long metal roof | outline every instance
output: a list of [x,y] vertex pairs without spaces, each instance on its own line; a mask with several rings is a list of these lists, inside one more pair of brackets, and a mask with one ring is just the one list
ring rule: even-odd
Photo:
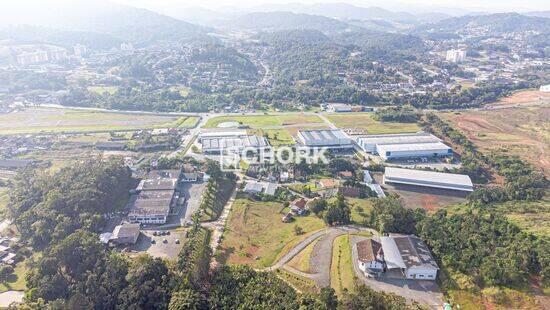
[[357,138],[357,143],[361,145],[362,144],[390,144],[413,143],[419,143],[438,142],[442,140],[433,135],[428,133],[420,132],[418,133],[390,134],[378,135],[372,135],[362,136]]
[[466,175],[417,170],[389,167],[385,167],[384,182],[415,185],[433,187],[452,189],[458,190],[469,191],[473,191],[473,185],[470,177]]
[[406,268],[405,262],[403,260],[396,243],[392,237],[384,237],[380,237],[380,238],[384,254],[384,259],[386,263],[387,268],[391,269],[394,268]]
[[379,153],[387,152],[388,151],[392,152],[407,151],[446,151],[452,148],[440,142],[436,142],[434,143],[424,143],[390,144],[386,144],[378,145],[377,148]]

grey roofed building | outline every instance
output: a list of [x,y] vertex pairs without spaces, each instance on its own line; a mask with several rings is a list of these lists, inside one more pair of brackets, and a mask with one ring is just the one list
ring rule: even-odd
[[271,147],[268,141],[265,137],[261,137],[253,135],[245,135],[247,136],[235,137],[220,137],[204,138],[201,140],[202,148],[203,152],[208,153],[218,153],[226,151],[239,151],[243,150],[247,148],[260,149],[265,149]]
[[431,143],[440,142],[441,140],[435,136],[431,134],[423,132],[419,132],[417,133],[387,134],[373,135],[362,136],[357,138],[356,142],[364,151],[369,152],[374,152],[377,145],[388,144],[403,144],[426,143]]
[[148,191],[155,190],[153,191],[162,190],[174,190],[176,187],[177,183],[177,179],[146,179],[141,181],[136,189],[138,191]]
[[112,241],[119,244],[135,244],[139,236],[140,232],[140,224],[136,223],[137,224],[131,223],[124,223],[126,224],[119,225],[114,228],[111,238]]
[[436,156],[443,157],[452,155],[452,149],[448,146],[440,142],[434,142],[432,143],[423,143],[401,144],[382,144],[376,146],[376,153],[384,159],[405,158],[434,157]]
[[333,147],[340,148],[353,147],[352,142],[350,138],[341,130],[335,129],[323,129],[321,130],[300,130],[297,137],[299,142],[304,146],[315,147],[315,146],[322,147]]
[[385,262],[388,269],[400,269],[405,277],[411,279],[416,279],[435,280],[439,268],[428,247],[421,239],[413,235],[393,235],[380,237]]
[[425,267],[438,269],[437,263],[431,254],[429,249],[425,243],[419,238],[413,235],[393,235],[395,236],[380,237],[387,268],[398,268]]
[[384,177],[384,183],[389,183],[409,185],[428,187],[472,192],[473,190],[473,185],[470,177],[466,175],[446,173],[427,171],[407,169],[400,168],[386,167]]
[[278,185],[273,183],[267,182],[259,182],[252,180],[248,180],[250,181],[247,181],[243,191],[249,193],[263,193],[267,195],[273,195],[275,194],[278,187]]
[[198,140],[201,144],[203,139],[216,138],[238,138],[243,137],[247,135],[247,131],[242,129],[232,129],[234,130],[228,129],[224,129],[222,130],[210,130],[207,132],[203,132],[199,134]]

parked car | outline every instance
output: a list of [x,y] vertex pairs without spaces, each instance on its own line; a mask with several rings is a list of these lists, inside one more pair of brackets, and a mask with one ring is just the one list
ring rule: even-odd
[[176,244],[180,244],[180,240],[178,239],[176,239],[175,242]]

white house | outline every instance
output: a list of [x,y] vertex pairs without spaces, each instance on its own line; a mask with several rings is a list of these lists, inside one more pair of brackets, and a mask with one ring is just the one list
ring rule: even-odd
[[367,240],[361,241],[356,244],[359,269],[368,277],[377,277],[383,272],[385,263],[384,262],[384,256],[382,247],[380,243],[372,239],[365,239]]
[[546,85],[544,85],[540,86],[540,89],[538,89],[542,92],[550,92],[550,84]]

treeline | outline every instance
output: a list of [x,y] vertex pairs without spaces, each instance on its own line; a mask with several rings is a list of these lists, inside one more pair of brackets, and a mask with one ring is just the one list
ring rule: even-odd
[[59,241],[79,229],[96,232],[105,222],[103,215],[121,210],[128,196],[128,191],[131,186],[131,171],[118,160],[105,161],[98,159],[91,159],[76,163],[53,174],[38,171],[30,168],[22,171],[13,179],[7,211],[7,216],[16,226],[23,240],[35,248],[42,248]]
[[414,123],[419,122],[421,114],[410,106],[401,106],[399,107],[390,107],[378,109],[374,114],[375,118],[380,121],[389,122]]
[[548,181],[543,174],[537,171],[528,163],[517,157],[513,157],[505,154],[494,154],[486,155],[478,151],[477,147],[460,132],[452,127],[436,115],[431,113],[427,115],[427,130],[436,131],[450,140],[462,149],[461,157],[463,164],[456,172],[467,174],[476,182],[488,180],[491,176],[491,169],[505,178],[504,186],[488,186],[477,190],[469,196],[471,202],[483,204],[513,200],[539,200],[543,198],[545,193],[548,188]]

